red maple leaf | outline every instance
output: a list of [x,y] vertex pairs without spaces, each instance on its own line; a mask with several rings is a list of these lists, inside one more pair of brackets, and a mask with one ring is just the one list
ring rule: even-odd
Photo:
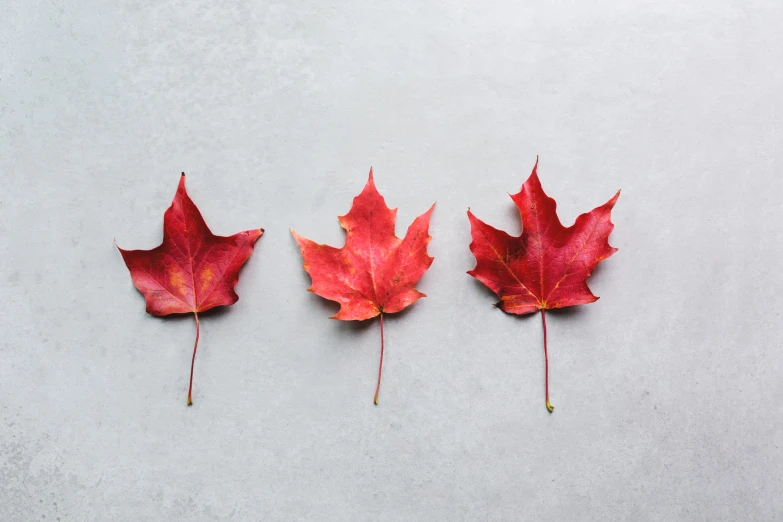
[[555,201],[544,193],[537,175],[538,159],[532,172],[519,193],[511,196],[519,211],[523,229],[520,237],[513,237],[482,222],[468,210],[472,240],[470,248],[477,261],[476,267],[468,273],[496,293],[502,300],[496,305],[505,312],[513,314],[529,314],[541,310],[544,335],[546,405],[550,413],[554,409],[549,400],[545,310],[595,302],[598,298],[588,288],[586,280],[599,262],[618,251],[609,245],[608,237],[614,226],[611,222],[611,211],[621,192],[619,192],[605,204],[579,216],[571,227],[564,227],[557,218]]
[[229,306],[239,300],[234,288],[238,281],[239,270],[252,253],[256,241],[264,233],[263,229],[249,230],[225,237],[212,234],[197,208],[187,194],[185,187],[185,174],[182,173],[177,191],[171,205],[164,214],[163,243],[152,250],[124,250],[118,247],[130,272],[134,285],[145,296],[147,313],[157,316],[182,313],[194,313],[196,325],[196,335],[192,358],[188,396],[188,406],[192,405],[193,371],[200,330],[198,314],[218,306]]
[[341,226],[346,232],[346,243],[341,249],[318,244],[291,231],[299,246],[304,260],[303,267],[312,278],[312,285],[308,290],[322,297],[340,303],[341,309],[331,318],[341,320],[363,320],[380,316],[381,348],[378,378],[374,400],[377,406],[384,351],[383,316],[388,313],[399,312],[425,295],[416,290],[415,285],[433,262],[426,249],[431,238],[428,234],[429,219],[435,205],[412,222],[403,240],[395,236],[396,209],[389,209],[375,186],[371,168],[369,179],[360,195],[354,198],[351,210],[344,216],[337,217]]

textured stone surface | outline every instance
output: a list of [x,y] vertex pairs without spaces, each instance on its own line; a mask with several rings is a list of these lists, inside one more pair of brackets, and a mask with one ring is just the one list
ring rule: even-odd
[[[776,1],[433,2],[425,0],[321,2],[126,1],[9,1],[0,18],[0,335],[0,521],[420,520],[771,520],[783,514],[782,247],[783,3]],[[515,234],[519,231],[511,199],[529,173],[538,153],[544,190],[557,199],[564,224],[623,190],[613,215],[616,253],[589,281],[600,302],[549,317],[553,416],[544,409],[541,321],[507,316],[493,308],[494,297],[464,273],[473,266],[466,209]],[[289,227],[321,243],[342,244],[336,216],[348,210],[373,165],[379,189],[404,225],[437,201],[431,224],[433,265],[418,287],[429,296],[389,322],[381,406],[372,407],[379,346],[377,322],[355,325],[326,320],[337,308],[304,291],[309,283]],[[127,248],[150,248],[160,243],[162,219],[182,170],[188,172],[188,191],[216,234],[263,226],[266,232],[240,278],[236,306],[203,318],[193,408],[184,406],[194,327],[192,320],[149,317],[112,240]]]

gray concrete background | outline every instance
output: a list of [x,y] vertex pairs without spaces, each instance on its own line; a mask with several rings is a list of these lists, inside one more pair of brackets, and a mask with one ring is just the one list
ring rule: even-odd
[[[0,318],[0,521],[413,520],[773,520],[783,517],[783,348],[781,344],[783,148],[783,2],[764,1],[433,2],[307,2],[39,1],[0,1],[0,250],[3,312]],[[515,234],[520,230],[508,192],[517,191],[539,154],[543,187],[557,200],[564,223],[624,190],[614,213],[612,244],[620,249],[589,281],[601,301],[549,318],[553,415],[544,410],[541,320],[510,317],[493,308],[494,297],[464,272],[473,267],[466,210]],[[386,202],[399,209],[398,233],[437,199],[431,226],[433,265],[418,287],[430,296],[388,321],[388,345],[380,407],[371,405],[380,343],[378,323],[346,324],[327,320],[337,307],[305,291],[309,283],[288,227],[318,241],[340,246],[344,237],[337,221],[363,186],[371,164]],[[190,193],[216,234],[261,227],[267,230],[241,275],[237,305],[203,318],[193,408],[184,406],[195,323],[190,317],[162,319],[149,316],[112,241],[126,248],[152,248],[161,238],[162,217],[184,169]]]

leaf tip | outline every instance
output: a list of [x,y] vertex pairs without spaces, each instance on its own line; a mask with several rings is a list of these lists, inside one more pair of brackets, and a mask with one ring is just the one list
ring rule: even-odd
[[536,156],[536,161],[530,175],[521,188],[525,189],[523,188],[529,183],[540,183],[538,179],[537,171],[538,165],[539,159],[538,161],[538,156]]

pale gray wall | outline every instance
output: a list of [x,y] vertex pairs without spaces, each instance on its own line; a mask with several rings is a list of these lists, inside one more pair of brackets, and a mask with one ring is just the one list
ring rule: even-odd
[[[420,0],[322,2],[127,1],[0,0],[0,296],[0,521],[405,520],[770,520],[783,516],[783,352],[781,345],[783,192],[783,4],[778,0],[464,2]],[[520,229],[508,193],[518,190],[539,154],[543,186],[557,200],[564,223],[624,190],[614,213],[612,244],[620,249],[590,280],[601,301],[549,319],[553,416],[544,409],[541,320],[510,317],[493,308],[494,297],[464,272],[473,267],[466,210],[515,234]],[[363,187],[370,165],[390,206],[399,208],[398,233],[437,199],[431,226],[433,265],[418,287],[430,296],[390,321],[381,406],[371,405],[378,354],[378,322],[354,326],[327,320],[336,307],[305,291],[309,283],[288,227],[320,242],[341,245],[344,236],[336,221]],[[194,408],[184,407],[194,326],[192,319],[149,317],[112,240],[126,248],[151,248],[160,241],[162,217],[184,169],[192,197],[216,234],[263,226],[267,230],[241,276],[237,305],[203,319]]]

